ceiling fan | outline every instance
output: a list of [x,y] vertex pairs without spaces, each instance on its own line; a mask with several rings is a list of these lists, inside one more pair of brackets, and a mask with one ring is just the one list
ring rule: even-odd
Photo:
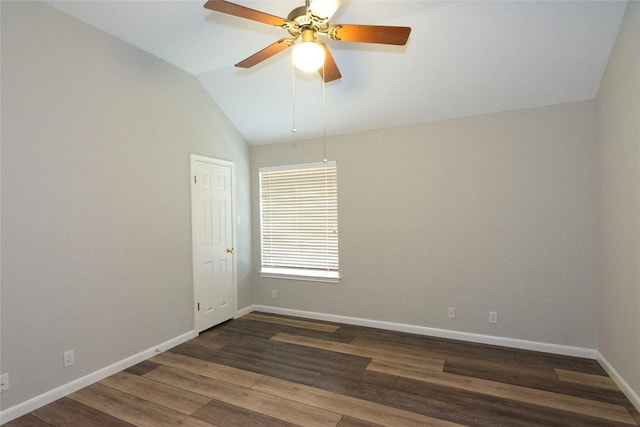
[[[305,0],[305,5],[293,9],[288,15],[286,19],[223,0],[208,0],[204,7],[211,10],[251,20],[285,29],[289,32],[290,36],[278,40],[235,65],[242,68],[250,68],[286,49],[295,45],[293,55],[295,64],[301,68],[313,71],[318,70],[325,83],[341,78],[341,74],[326,44],[319,39],[321,35],[337,41],[372,43],[395,45],[405,45],[411,31],[410,27],[341,24],[330,24],[329,20],[338,7],[340,0],[316,0],[310,5],[309,0]],[[308,53],[309,58],[305,66],[305,57]]]

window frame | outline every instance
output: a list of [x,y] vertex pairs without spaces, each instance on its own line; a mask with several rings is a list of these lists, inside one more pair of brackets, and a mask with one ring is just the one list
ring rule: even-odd
[[[273,166],[259,167],[258,172],[259,210],[260,227],[259,231],[260,237],[260,268],[259,273],[260,277],[319,282],[339,283],[341,279],[339,265],[339,239],[337,213],[337,205],[338,201],[337,188],[338,183],[337,172],[337,162],[333,161],[320,162]],[[265,266],[264,259],[265,250],[264,249],[265,241],[263,204],[263,173],[283,171],[308,170],[323,168],[332,165],[335,169],[335,198],[336,210],[336,226],[335,231],[338,235],[336,242],[337,246],[335,253],[337,270],[324,270],[310,267],[308,268],[296,268]]]

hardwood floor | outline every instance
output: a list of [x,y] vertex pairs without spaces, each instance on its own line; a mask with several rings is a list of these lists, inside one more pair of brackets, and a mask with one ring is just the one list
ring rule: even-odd
[[329,426],[350,427],[373,426],[627,426],[640,424],[640,416],[596,361],[338,324],[256,313],[252,313],[207,331],[192,340],[8,423],[8,427],[37,426],[150,426]]

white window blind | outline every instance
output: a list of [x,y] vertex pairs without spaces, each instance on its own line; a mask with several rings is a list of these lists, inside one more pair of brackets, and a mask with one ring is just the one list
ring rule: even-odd
[[309,164],[260,169],[261,247],[261,275],[287,276],[332,281],[338,278],[338,217],[337,194],[337,166],[335,162]]

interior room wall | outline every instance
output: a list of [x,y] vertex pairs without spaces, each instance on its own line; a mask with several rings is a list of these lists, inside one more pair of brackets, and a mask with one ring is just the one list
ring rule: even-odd
[[[251,304],[250,270],[249,147],[193,76],[39,2],[2,1],[2,81],[2,177],[2,244],[1,373],[10,373],[10,389],[2,394],[1,405],[3,410],[188,332],[194,329],[192,276],[189,153],[195,153],[236,162],[238,211],[242,219],[238,229],[239,306]],[[63,351],[75,349],[75,365],[63,369]]]
[[[322,139],[251,147],[255,275],[254,304],[323,313],[584,348],[595,349],[595,102],[582,102],[508,112],[327,138],[328,158],[338,163],[340,268],[342,281],[338,284],[259,278],[259,230],[258,167],[321,161],[323,157]],[[498,324],[488,324],[489,310],[498,312]],[[447,319],[447,307],[456,307],[456,319]],[[278,289],[278,299],[273,299],[271,289]]]
[[640,322],[640,2],[628,2],[627,10],[597,96],[597,153],[598,299],[598,351],[634,392],[636,406],[640,406]]

